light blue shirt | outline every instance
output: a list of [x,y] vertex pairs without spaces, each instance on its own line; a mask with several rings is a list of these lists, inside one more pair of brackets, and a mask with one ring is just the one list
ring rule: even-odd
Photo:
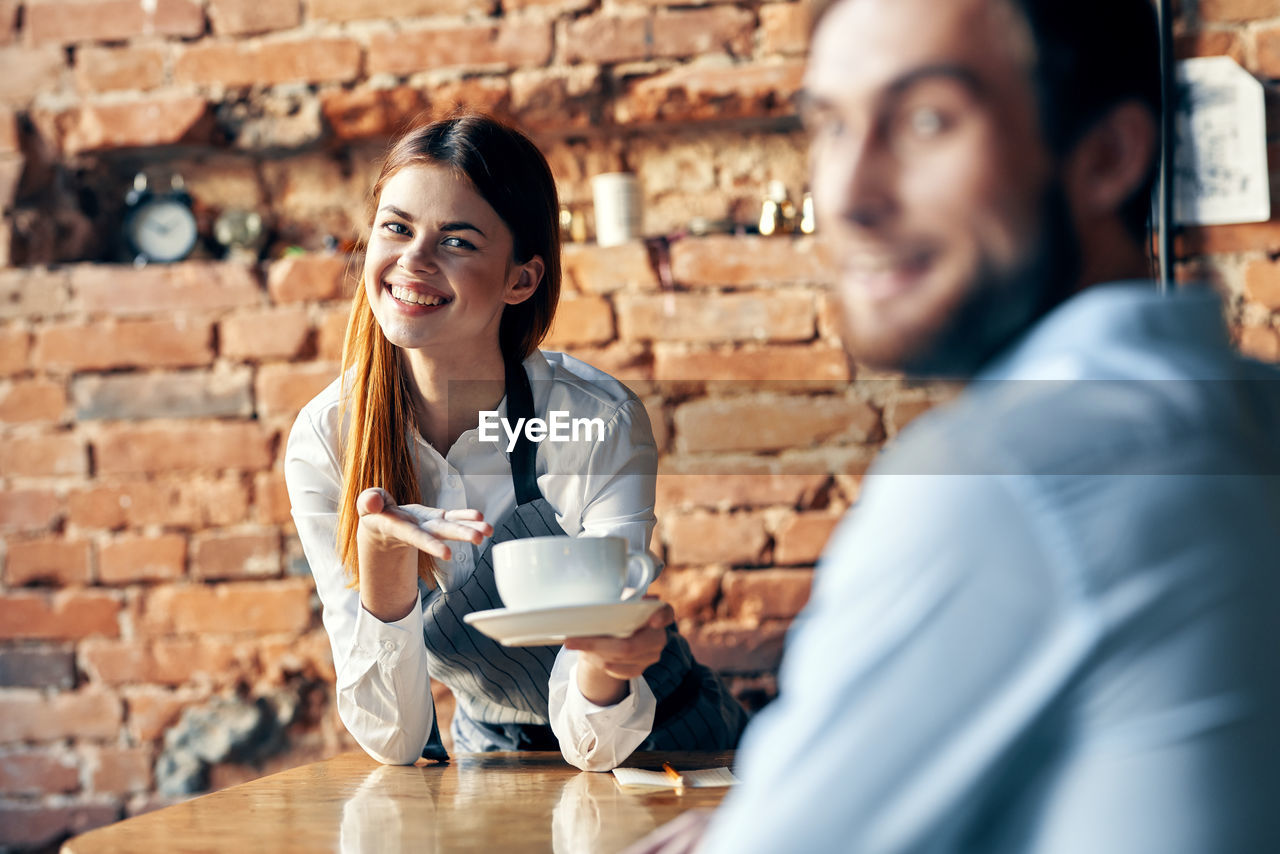
[[790,634],[777,700],[750,725],[739,752],[739,784],[716,815],[699,854],[758,852],[1035,852],[1039,854],[1280,852],[1280,374],[1232,355],[1215,297],[1198,291],[1161,298],[1147,282],[1093,287],[1050,313],[950,405],[927,414],[907,429],[867,477],[861,501],[835,534],[818,569],[812,600]]

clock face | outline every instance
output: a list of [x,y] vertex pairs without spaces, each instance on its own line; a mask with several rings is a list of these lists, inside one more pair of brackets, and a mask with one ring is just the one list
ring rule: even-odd
[[135,210],[127,226],[129,239],[141,255],[152,261],[167,262],[179,260],[187,256],[194,247],[197,237],[197,227],[195,217],[188,206],[178,200],[161,198],[145,202]]

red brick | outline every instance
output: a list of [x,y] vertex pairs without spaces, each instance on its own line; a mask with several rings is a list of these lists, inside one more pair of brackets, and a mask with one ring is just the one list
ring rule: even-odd
[[18,423],[62,420],[66,410],[66,394],[64,383],[40,379],[13,382],[0,387],[0,422]]
[[658,508],[711,507],[725,510],[741,507],[761,507],[775,505],[802,507],[809,505],[829,479],[826,475],[808,473],[776,474],[767,472],[768,461],[761,460],[754,463],[761,471],[749,473],[747,463],[736,459],[725,463],[721,469],[700,461],[684,469],[679,464],[665,463],[657,478],[657,504]]
[[606,294],[622,289],[637,290],[657,290],[658,282],[644,244],[638,241],[611,247],[599,247],[588,244],[568,244],[563,247],[562,259],[563,267],[562,273],[565,286],[584,293]]
[[80,788],[79,772],[76,765],[65,757],[42,751],[25,751],[0,754],[0,793],[34,795],[74,792]]
[[551,24],[547,22],[525,20],[518,22],[505,22],[501,25],[473,24],[458,26],[436,26],[373,34],[369,39],[367,70],[368,75],[385,74],[401,75],[452,67],[495,67],[544,66],[550,57],[552,47]]
[[778,291],[713,295],[677,293],[654,295],[619,294],[614,301],[620,338],[720,343],[726,341],[799,341],[812,339],[815,329],[813,296],[807,292]]
[[766,383],[773,389],[793,387],[804,388],[842,386],[850,381],[852,372],[844,349],[829,345],[744,347],[735,349],[691,350],[660,344],[654,347],[654,375],[656,380],[697,381],[737,381],[743,383]]
[[812,238],[710,236],[679,241],[672,246],[672,266],[674,278],[681,284],[691,286],[779,285],[797,283],[825,283],[833,280],[834,270],[819,251],[817,242]]
[[320,362],[300,364],[269,364],[259,368],[255,387],[259,418],[282,418],[293,420],[301,408],[338,377],[339,365]]
[[104,48],[87,46],[76,51],[74,72],[77,87],[83,93],[92,93],[116,90],[144,90],[158,88],[164,81],[165,55],[163,49],[157,46],[132,46],[121,48]]
[[65,271],[30,268],[18,270],[0,270],[0,318],[31,318],[58,314],[66,311],[69,297],[68,278]]
[[242,366],[231,370],[134,373],[80,376],[71,381],[76,420],[138,420],[156,418],[247,417],[254,412],[251,397],[251,369]]
[[[254,493],[255,521],[264,524],[292,526],[291,507],[283,472],[271,471],[256,475],[254,483]],[[4,494],[0,494],[1,502]]]
[[0,49],[0,76],[5,82],[0,98],[4,102],[20,106],[27,104],[37,95],[54,91],[60,88],[66,61],[62,50],[54,46],[31,48],[8,46]]
[[781,63],[726,66],[694,64],[673,69],[632,83],[615,105],[614,116],[617,123],[626,124],[661,121],[676,122],[793,115],[795,111],[793,100],[800,88],[803,76],[803,62],[798,60]]
[[64,837],[81,834],[98,827],[112,823],[120,819],[120,807],[115,804],[103,804],[91,803],[60,805],[49,805],[13,802],[0,805],[0,827],[4,828],[4,840],[24,850],[52,850],[51,846]]
[[69,498],[69,519],[73,524],[88,528],[117,529],[126,526],[140,528],[154,525],[202,528],[235,524],[245,520],[248,507],[248,493],[244,484],[236,475],[214,480],[188,478],[150,481],[137,480],[103,484],[72,492]]
[[78,645],[79,666],[93,683],[114,686],[133,683],[147,683],[156,681],[154,658],[149,647],[145,642],[134,640],[102,639],[88,639]]
[[566,295],[559,300],[554,321],[546,342],[547,346],[557,349],[578,344],[597,344],[611,341],[615,335],[612,309],[608,300],[600,297]]
[[764,569],[762,570],[730,571],[725,576],[722,585],[723,593],[722,608],[726,615],[736,620],[754,624],[767,619],[793,619],[808,602],[814,571],[805,569]]
[[649,593],[655,595],[672,606],[679,621],[690,620],[705,621],[713,616],[715,604],[720,592],[720,582],[725,573],[723,568],[712,567],[695,569],[683,568],[666,568],[649,589]]
[[1246,61],[1245,52],[1246,47],[1244,41],[1236,31],[1220,30],[1186,32],[1175,37],[1174,44],[1175,54],[1178,59],[1212,56],[1231,56],[1243,65]]
[[1247,326],[1240,330],[1238,347],[1243,354],[1249,357],[1260,361],[1272,363],[1280,362],[1280,333],[1275,328],[1260,326]]
[[756,625],[727,622],[704,624],[684,633],[698,662],[716,671],[746,673],[776,670],[781,660],[786,630],[789,624],[783,621],[771,621]]
[[26,638],[77,639],[96,635],[115,636],[119,634],[118,614],[120,610],[120,602],[109,594],[96,591],[60,591],[50,595],[34,593],[10,593],[0,597],[0,639]]
[[0,328],[0,375],[12,375],[26,371],[29,364],[28,359],[30,348],[30,334],[24,330],[15,328]]
[[208,13],[213,33],[217,35],[244,35],[296,27],[301,21],[301,11],[299,3],[288,0],[284,2],[263,2],[259,0],[209,0]]
[[755,28],[755,16],[751,11],[730,5],[684,11],[660,12],[654,16],[652,26],[653,58],[681,58],[723,52],[738,56],[750,56]]
[[164,684],[177,685],[197,681],[207,684],[232,684],[239,679],[257,675],[256,661],[251,645],[235,643],[214,638],[164,638],[156,641],[152,648],[154,665],[153,680]]
[[267,276],[267,287],[272,301],[278,303],[311,302],[349,297],[353,293],[355,278],[360,272],[349,256],[332,254],[311,254],[292,256],[271,263]]
[[801,54],[807,52],[809,40],[809,15],[804,3],[800,2],[772,3],[760,7],[760,21],[761,43],[764,53]]
[[199,144],[207,141],[212,127],[208,105],[202,97],[159,96],[129,101],[81,105],[59,113],[35,112],[32,117],[46,137],[57,140],[62,152],[67,155],[121,148],[150,147],[180,144]]
[[145,599],[141,628],[154,634],[257,634],[301,632],[309,626],[311,619],[310,599],[312,584],[308,578],[273,581],[234,582],[210,586],[181,586],[156,588]]
[[[19,131],[16,111],[11,108],[0,106],[0,153],[7,154],[20,154]],[[2,19],[5,3],[10,0],[0,0],[0,19]]]
[[146,747],[99,747],[89,752],[88,763],[90,789],[94,792],[120,795],[146,791],[151,787],[151,750]]
[[281,560],[280,537],[277,530],[266,532],[231,532],[221,531],[195,536],[192,545],[192,573],[194,578],[211,580],[278,577],[281,572]]
[[1197,227],[1184,229],[1177,240],[1177,252],[1179,256],[1190,255],[1209,255],[1242,252],[1264,252],[1272,254],[1280,253],[1280,219],[1267,222],[1259,223]]
[[33,540],[9,540],[4,575],[6,584],[15,587],[33,583],[48,583],[58,586],[83,585],[90,581],[90,550],[88,541],[65,540],[58,537]]
[[180,367],[206,365],[213,361],[211,323],[183,317],[151,320],[111,319],[84,322],[48,324],[37,331],[34,360],[46,369],[71,371],[104,370],[128,367]]
[[325,312],[322,316],[317,333],[317,353],[316,358],[323,361],[340,362],[350,313],[348,306],[340,309]]
[[0,491],[0,531],[26,531],[31,532],[47,530],[55,525],[65,514],[64,502],[55,492],[35,489],[13,489]]
[[230,315],[222,320],[219,327],[220,356],[247,361],[274,359],[290,359],[300,354],[309,337],[310,324],[306,311],[300,308],[254,310]]
[[251,265],[232,262],[191,261],[172,265],[152,265],[140,268],[118,265],[79,265],[71,269],[71,286],[76,306],[83,311],[119,314],[157,314],[205,309],[221,309],[260,306],[264,301],[264,294]]
[[705,513],[679,513],[666,516],[663,520],[663,532],[667,546],[668,562],[674,565],[716,564],[751,565],[758,563],[768,542],[763,516],[753,513],[717,514]]
[[312,38],[307,40],[276,41],[250,44],[237,42],[198,43],[182,51],[176,59],[173,72],[175,83],[207,86],[242,87],[256,85],[272,85],[291,82],[342,82],[354,79],[360,75],[361,49],[353,40],[342,38]]
[[1207,22],[1225,22],[1246,23],[1260,19],[1272,18],[1280,16],[1280,0],[1198,0],[1197,9],[1199,20]]
[[83,440],[71,433],[59,433],[40,437],[12,437],[0,442],[0,476],[37,476],[83,475],[88,473],[88,458]]
[[544,137],[576,130],[587,131],[599,124],[599,116],[604,98],[604,77],[595,65],[577,65],[568,67],[524,69],[510,74],[510,109],[520,126],[532,132],[543,131]]
[[25,157],[12,155],[0,155],[0,211],[7,212],[13,207],[26,163]]
[[562,59],[566,62],[618,63],[650,58],[651,45],[654,40],[653,21],[651,16],[621,15],[598,13],[571,20],[565,23],[558,40],[563,46]]
[[1256,59],[1251,70],[1263,77],[1270,78],[1280,76],[1280,27],[1272,27],[1257,32],[1255,45]]
[[816,563],[841,518],[828,512],[812,512],[789,515],[779,526],[775,534],[774,561],[779,564],[801,564],[810,565]]
[[272,436],[256,423],[209,422],[192,424],[156,425],[119,425],[104,429],[94,443],[98,472],[102,474],[134,474],[173,471],[248,470],[252,471],[267,468],[272,462]]
[[[313,674],[322,680],[331,682],[336,678],[333,667],[331,650],[327,635],[322,629],[317,629],[297,638],[270,638],[254,642],[259,651],[259,664],[266,680],[276,684],[284,682],[290,674]],[[432,691],[438,693],[433,680]]]
[[685,453],[780,450],[830,443],[867,443],[879,440],[882,436],[880,413],[863,400],[847,397],[762,397],[753,396],[719,399],[701,399],[677,407],[674,417],[677,446]]
[[53,42],[61,44],[88,41],[122,41],[141,35],[192,37],[202,35],[204,28],[204,16],[199,4],[190,0],[156,0],[151,13],[146,12],[148,5],[131,0],[38,0],[25,4],[25,31],[28,39],[36,43]]
[[1245,294],[1247,298],[1254,301],[1271,310],[1280,310],[1280,261],[1263,260],[1250,263],[1245,269]]
[[[423,16],[488,16],[495,10],[496,0],[406,0],[395,7],[395,16],[399,19]],[[388,7],[380,0],[307,0],[307,17],[311,19],[343,22],[370,18],[383,19],[388,15]],[[510,2],[505,7],[510,9]]]
[[19,0],[0,0],[0,45],[10,44],[14,41],[18,23],[18,13],[21,4]]
[[86,688],[75,692],[67,692],[44,696],[39,691],[25,690],[12,690],[0,692],[0,744],[21,741],[48,741],[66,738],[87,739],[103,739],[116,737],[121,723],[121,706],[119,698],[115,694],[97,689]]
[[335,137],[341,140],[363,139],[390,136],[427,108],[426,93],[412,85],[385,89],[335,90],[321,94],[321,110]]
[[159,739],[170,726],[175,723],[184,708],[203,699],[204,693],[189,691],[173,691],[151,686],[125,689],[126,721],[127,728],[133,740],[144,743]]
[[98,582],[105,584],[126,584],[142,581],[160,581],[177,579],[183,576],[186,562],[186,538],[178,534],[165,534],[156,536],[136,535],[124,535],[103,543],[99,546],[98,569]]

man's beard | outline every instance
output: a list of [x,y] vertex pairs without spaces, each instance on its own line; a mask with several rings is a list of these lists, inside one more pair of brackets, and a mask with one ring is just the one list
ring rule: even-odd
[[1080,244],[1060,182],[1055,181],[1045,190],[1040,207],[1039,229],[1032,250],[1014,267],[1001,269],[984,256],[964,299],[949,316],[940,331],[920,350],[904,359],[901,368],[911,375],[964,379],[971,377],[1075,291],[1081,267]]

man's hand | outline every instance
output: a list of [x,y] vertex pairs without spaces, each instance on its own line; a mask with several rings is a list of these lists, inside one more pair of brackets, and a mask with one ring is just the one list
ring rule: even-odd
[[565,648],[581,652],[577,667],[579,689],[585,698],[598,706],[614,705],[627,695],[629,680],[642,675],[647,668],[658,661],[666,644],[666,626],[675,621],[674,611],[669,604],[663,603],[640,628],[628,637],[618,638],[603,636],[572,638],[565,641]]

